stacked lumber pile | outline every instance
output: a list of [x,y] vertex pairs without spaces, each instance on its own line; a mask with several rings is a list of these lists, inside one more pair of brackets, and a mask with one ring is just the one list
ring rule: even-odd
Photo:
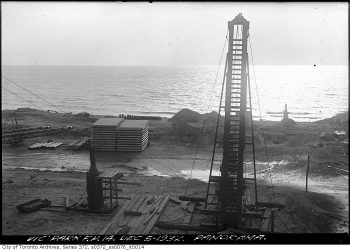
[[149,121],[147,120],[126,120],[118,127],[117,131],[118,141],[117,147],[117,151],[121,151],[138,152],[142,151],[146,148],[148,143]]
[[91,143],[92,148],[96,150],[97,151],[116,151],[117,141],[117,130],[118,126],[122,123],[124,119],[122,118],[100,118],[99,120],[95,122],[92,126],[92,145]]

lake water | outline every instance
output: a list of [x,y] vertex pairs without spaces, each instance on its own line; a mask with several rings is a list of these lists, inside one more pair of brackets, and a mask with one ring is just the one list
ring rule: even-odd
[[[17,83],[65,111],[74,113],[85,112],[102,115],[132,114],[137,115],[153,115],[169,117],[185,107],[202,113],[218,110],[223,71],[222,65],[215,83],[215,78],[218,66],[169,67],[153,66],[2,66],[2,75]],[[289,65],[285,66],[267,65],[259,66],[255,67],[256,78],[252,67],[250,68],[253,111],[254,118],[260,118],[257,94],[259,95],[262,118],[270,120],[280,120],[284,104],[288,104],[291,118],[297,121],[313,121],[330,117],[348,110],[348,66],[344,65],[340,66]],[[14,109],[21,107],[41,108],[45,110],[49,109],[58,111],[58,109],[2,78],[2,109]],[[19,95],[11,94],[7,89]]]

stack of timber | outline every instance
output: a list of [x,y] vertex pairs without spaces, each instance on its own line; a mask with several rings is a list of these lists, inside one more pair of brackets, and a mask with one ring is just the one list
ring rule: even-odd
[[169,200],[169,196],[160,196],[156,197],[148,195],[147,196],[143,195],[143,196],[140,195],[135,197],[131,200],[127,202],[123,206],[106,226],[102,231],[101,234],[114,235],[124,234],[125,235],[146,235],[150,234],[154,226],[157,222],[162,213],[165,209]]
[[118,138],[117,151],[123,151],[138,152],[142,151],[146,148],[148,143],[149,121],[147,120],[125,120],[117,129]]
[[93,148],[97,151],[116,151],[117,137],[117,130],[118,126],[122,123],[124,119],[122,118],[101,118],[92,125],[92,148]]
[[54,149],[58,147],[63,144],[60,142],[51,142],[47,143],[36,143],[28,147],[28,149]]

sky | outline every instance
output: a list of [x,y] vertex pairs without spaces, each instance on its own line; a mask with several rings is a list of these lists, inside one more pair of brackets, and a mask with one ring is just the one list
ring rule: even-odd
[[250,23],[250,37],[255,65],[288,65],[292,64],[309,65],[348,64],[348,3],[328,3],[324,2],[298,3],[254,3],[224,2],[218,3],[204,2],[200,3],[166,2],[157,3],[139,2],[124,3],[120,2],[7,2],[1,1],[1,44],[3,65],[170,65],[174,66],[193,65],[218,65],[227,30],[227,22],[235,17],[240,11]]

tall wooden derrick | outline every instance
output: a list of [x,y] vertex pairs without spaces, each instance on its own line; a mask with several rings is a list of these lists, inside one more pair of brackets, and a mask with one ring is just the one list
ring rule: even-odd
[[[242,215],[243,179],[243,160],[245,145],[245,120],[247,105],[247,59],[248,61],[247,45],[249,22],[240,14],[228,23],[229,37],[227,61],[225,107],[225,114],[223,150],[223,160],[221,170],[220,194],[221,206],[221,215],[223,219],[229,223],[240,224]],[[235,211],[235,216],[230,215],[227,211]]]
[[[244,154],[246,142],[246,116],[251,119],[251,113],[248,117],[247,106],[247,87],[248,59],[247,46],[249,23],[240,13],[233,20],[228,22],[228,31],[229,35],[228,44],[228,51],[226,60],[225,71],[226,84],[225,85],[225,105],[222,107],[224,84],[222,90],[217,129],[207,193],[206,204],[215,204],[219,221],[221,225],[236,228],[240,227],[242,223],[242,213],[244,190],[244,180],[243,176],[244,172]],[[215,156],[215,148],[218,143],[223,146],[221,166],[220,167],[220,176],[213,175],[213,164]],[[224,109],[225,117],[223,126],[219,125],[220,115],[221,109]],[[223,127],[223,140],[218,139],[218,130]],[[216,199],[210,198],[210,196],[216,196]]]

